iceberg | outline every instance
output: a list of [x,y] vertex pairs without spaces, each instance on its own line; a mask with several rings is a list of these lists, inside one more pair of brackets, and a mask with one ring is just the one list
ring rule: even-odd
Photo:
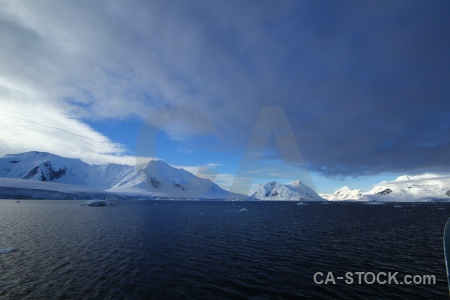
[[95,207],[108,206],[113,206],[112,202],[109,200],[91,200],[78,204],[78,206],[91,206]]
[[5,248],[0,248],[0,254],[2,254],[14,252],[16,251],[16,249],[12,247],[9,247]]

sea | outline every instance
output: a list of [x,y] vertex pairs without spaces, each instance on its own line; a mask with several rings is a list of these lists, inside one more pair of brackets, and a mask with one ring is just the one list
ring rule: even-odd
[[[0,299],[442,299],[448,299],[449,295],[443,246],[443,231],[450,214],[450,203],[402,203],[379,205],[369,205],[358,203],[344,203],[299,205],[295,202],[195,201],[115,201],[112,206],[100,207],[78,206],[81,201],[65,200],[0,200]],[[403,280],[408,274],[418,282],[430,274],[436,281],[425,284],[406,284]],[[398,281],[387,282],[389,273]],[[342,280],[337,277],[347,279],[352,275],[353,282]]]

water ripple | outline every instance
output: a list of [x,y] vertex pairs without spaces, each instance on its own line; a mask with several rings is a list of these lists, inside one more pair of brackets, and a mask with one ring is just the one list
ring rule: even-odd
[[[319,299],[377,298],[390,299],[410,297],[416,299],[447,297],[446,275],[442,247],[442,233],[448,215],[431,204],[418,204],[406,212],[390,206],[340,205],[310,205],[304,208],[293,203],[171,202],[135,202],[118,202],[116,206],[96,208],[78,206],[72,201],[25,201],[15,206],[12,201],[0,201],[0,228],[9,228],[0,237],[0,256],[0,299],[38,299],[42,298],[71,299],[101,298],[112,299],[272,299],[312,298]],[[402,274],[424,274],[437,275],[437,285],[347,285],[342,282],[335,285],[316,285],[313,281],[313,273],[321,271],[343,276],[347,272],[398,272]],[[244,206],[248,211],[239,213]]]

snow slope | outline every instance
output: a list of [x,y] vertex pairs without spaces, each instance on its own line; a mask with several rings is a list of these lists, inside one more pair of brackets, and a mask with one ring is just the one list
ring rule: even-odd
[[109,189],[109,191],[130,194],[152,194],[156,196],[169,197],[204,198],[213,199],[243,198],[245,196],[231,193],[221,188],[210,180],[197,177],[191,173],[182,169],[173,168],[165,162],[161,160],[153,160],[143,165],[137,166],[133,172],[129,173],[118,183]]
[[303,183],[299,180],[295,180],[286,184],[282,184],[276,181],[263,183],[258,185],[254,190],[249,193],[249,197],[256,198],[262,200],[285,200],[316,201],[323,201],[323,199],[311,188]]
[[7,155],[0,159],[0,177],[7,178],[17,178],[38,181],[48,181],[83,186],[102,190],[110,188],[121,181],[124,176],[134,171],[133,167],[125,165],[114,164],[96,165],[90,165],[84,162],[79,159],[67,158],[44,152],[27,152],[25,153]]
[[236,198],[241,198],[246,196],[230,193],[209,180],[200,178],[182,169],[175,168],[160,160],[154,160],[142,165],[132,166],[115,164],[95,165],[88,164],[78,159],[67,158],[44,152],[28,152],[19,154],[7,155],[0,159],[0,178],[11,178],[32,181],[50,182],[80,186],[88,188],[132,195],[136,195],[189,198],[215,198],[219,199]]
[[113,193],[72,185],[55,183],[51,182],[32,181],[24,179],[0,178],[0,199],[64,199],[64,200],[71,199],[104,199],[111,198],[120,199],[121,196]]

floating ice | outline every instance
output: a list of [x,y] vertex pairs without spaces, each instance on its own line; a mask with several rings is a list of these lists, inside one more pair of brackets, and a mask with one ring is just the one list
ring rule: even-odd
[[0,254],[15,252],[16,250],[16,249],[12,247],[8,247],[6,248],[0,248]]
[[89,200],[89,201],[78,204],[80,206],[92,206],[96,207],[103,206],[113,206],[112,202],[108,200]]

